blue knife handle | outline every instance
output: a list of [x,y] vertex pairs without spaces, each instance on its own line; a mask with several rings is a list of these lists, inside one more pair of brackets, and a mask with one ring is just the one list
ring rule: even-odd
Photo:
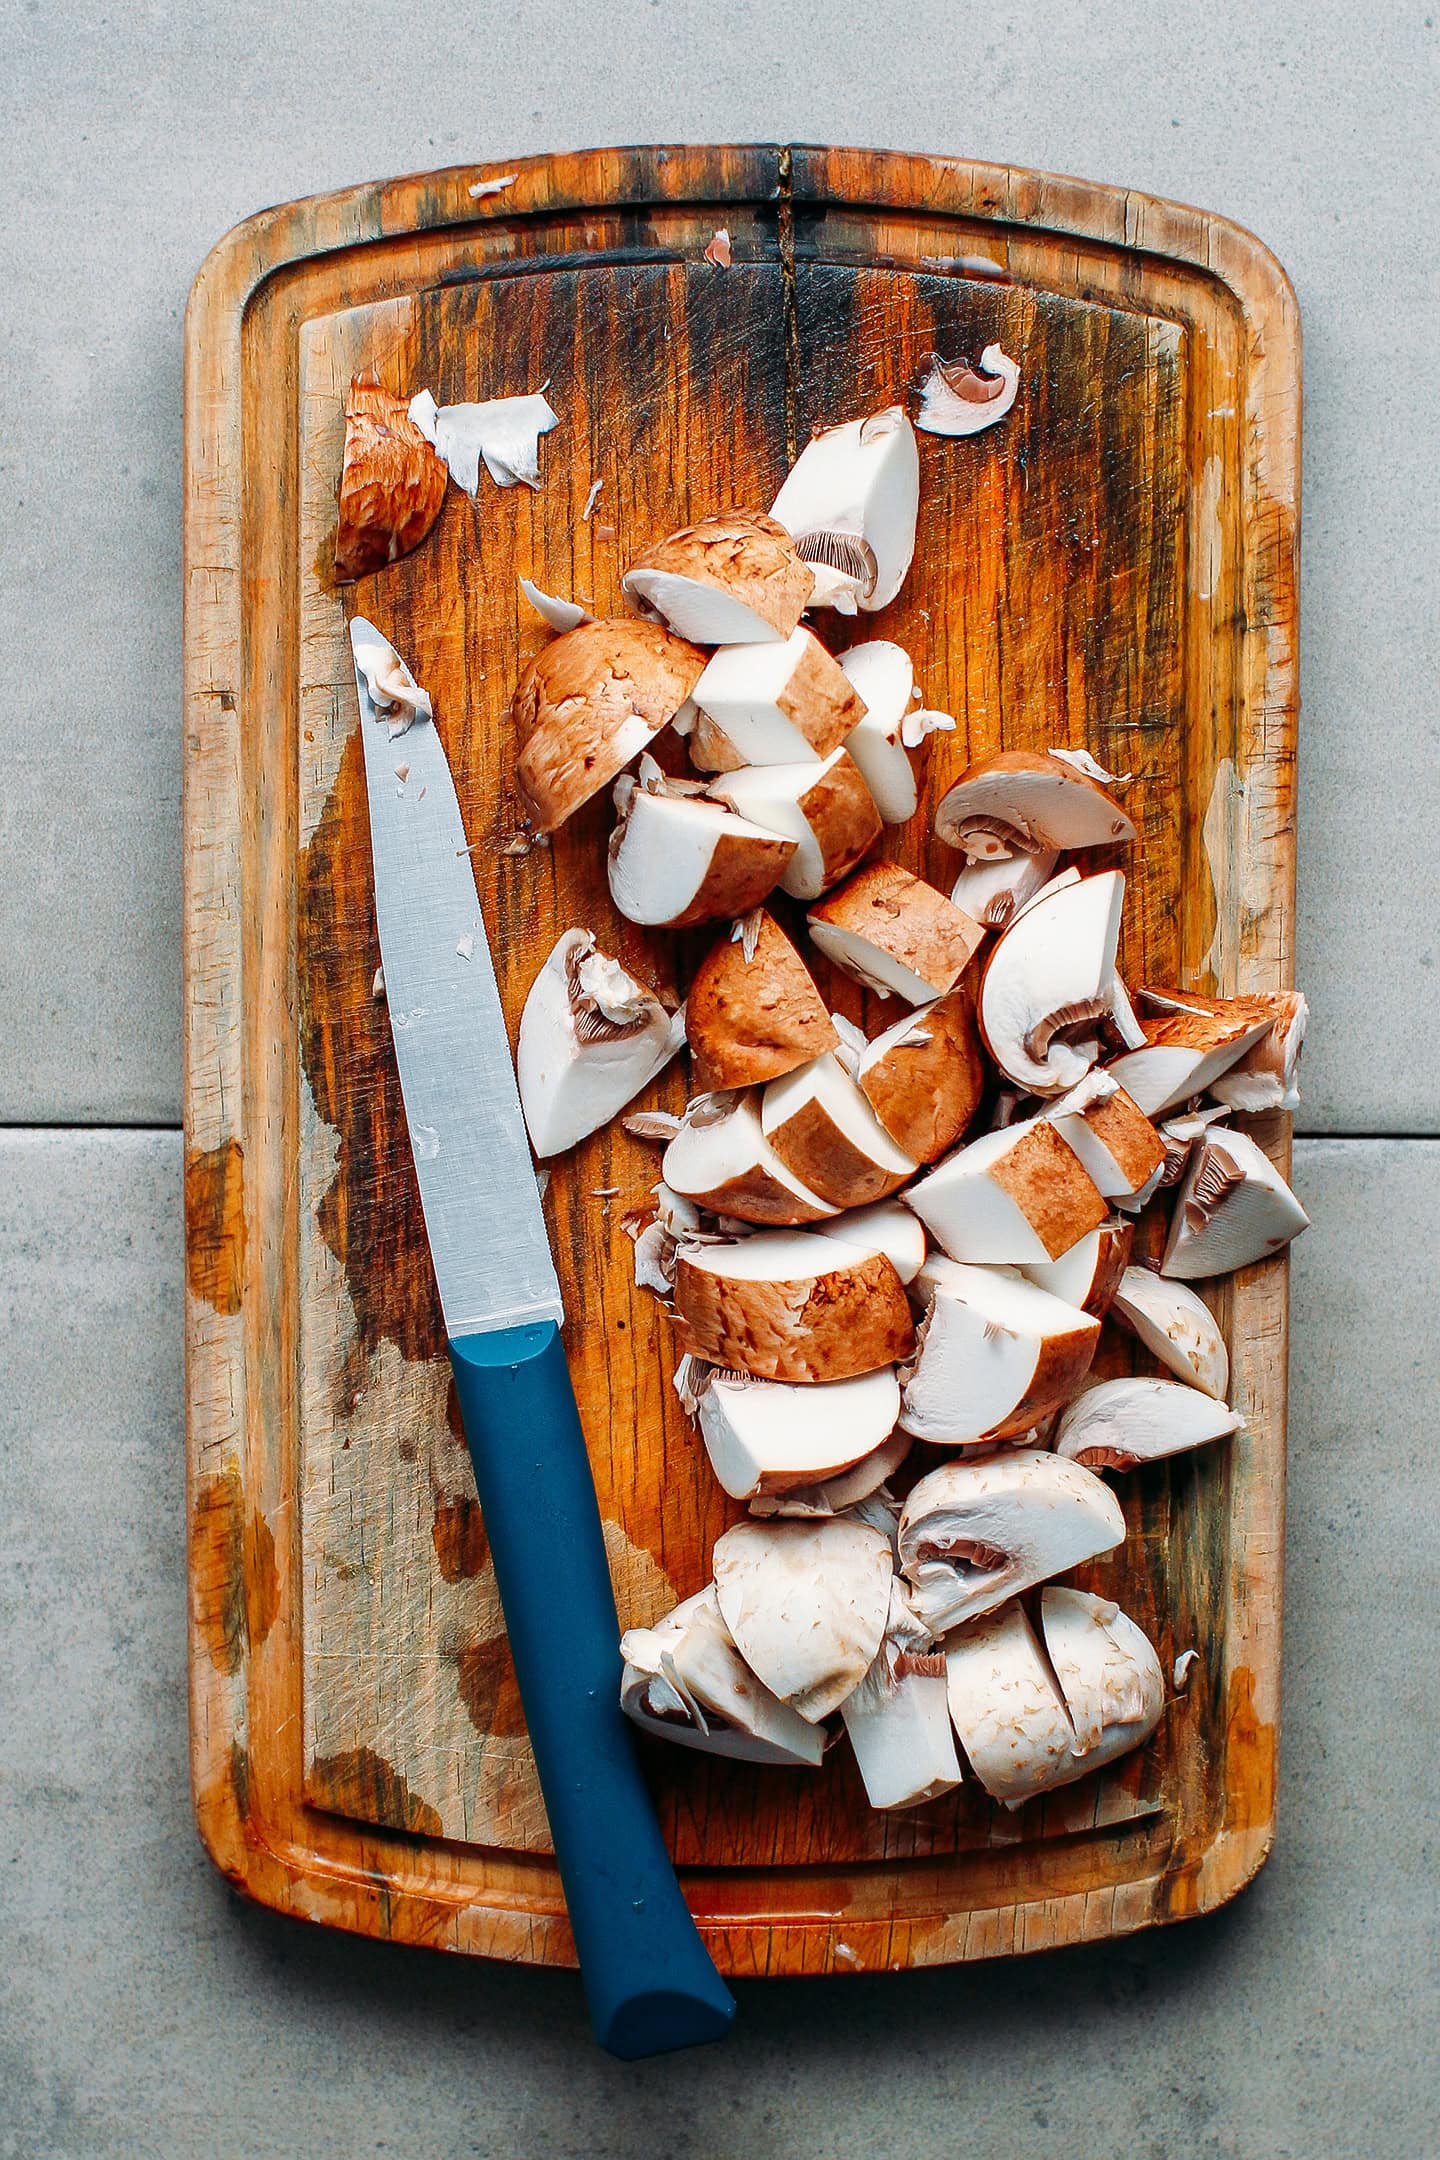
[[449,1350],[487,1537],[595,2036],[614,2055],[629,2060],[721,2038],[736,2006],[701,1942],[678,1883],[635,1757],[631,1730],[620,1707],[619,1626],[591,1472],[559,1329],[547,1322],[450,1340]]

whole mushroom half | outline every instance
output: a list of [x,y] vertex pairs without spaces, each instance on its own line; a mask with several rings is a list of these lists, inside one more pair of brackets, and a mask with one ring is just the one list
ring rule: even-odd
[[773,1079],[835,1047],[839,1038],[822,999],[799,954],[769,913],[759,910],[711,948],[696,973],[686,1001],[693,1081],[698,1091],[738,1088]]
[[448,479],[447,467],[408,415],[407,402],[384,390],[374,378],[358,377],[352,380],[346,406],[345,438],[334,561],[336,577],[344,583],[378,570],[408,554],[428,535],[441,511]]
[[621,1639],[622,1672],[621,1701],[625,1714],[645,1730],[689,1748],[759,1764],[818,1767],[824,1753],[825,1733],[771,1693],[742,1659],[723,1621],[713,1585],[678,1606],[654,1627],[630,1629]]
[[714,1581],[720,1612],[742,1657],[772,1693],[813,1724],[837,1709],[864,1677],[879,1651],[889,1614],[893,1564],[890,1540],[879,1530],[845,1516],[815,1521],[742,1521],[723,1534],[713,1547]]
[[592,933],[575,929],[563,934],[530,988],[522,1013],[516,1053],[516,1071],[522,1107],[535,1152],[541,1159],[562,1153],[618,1113],[671,1059],[684,1041],[683,1016],[674,1016],[615,960],[599,952]]
[[1126,1522],[1118,1501],[1102,1480],[1079,1464],[1038,1449],[1021,1449],[979,1460],[946,1463],[917,1482],[902,1508],[897,1537],[900,1568],[911,1588],[911,1602],[919,1617],[936,1633],[993,1610],[1009,1598],[1123,1542]]
[[760,512],[738,509],[714,515],[673,534],[633,564],[622,579],[622,590],[646,613],[665,622],[676,634],[705,646],[788,640],[809,601],[814,578],[784,527]]
[[1055,1453],[1096,1469],[1128,1469],[1195,1448],[1238,1431],[1244,1423],[1240,1415],[1197,1388],[1176,1381],[1150,1378],[1121,1378],[1099,1383],[1078,1396],[1065,1410],[1055,1436]]
[[819,577],[812,603],[839,606],[843,612],[879,610],[895,598],[913,559],[919,498],[919,459],[914,430],[902,406],[896,405],[870,416],[823,430],[806,445],[772,505],[772,516],[794,536],[799,555],[829,577]]
[[918,1274],[914,1288],[927,1305],[918,1338],[918,1354],[903,1390],[901,1423],[917,1437],[947,1446],[1023,1437],[1045,1415],[1079,1387],[1088,1371],[1100,1337],[1100,1320],[1005,1269],[967,1266],[933,1256]]
[[512,701],[512,719],[520,745],[516,771],[521,796],[538,830],[551,833],[610,782],[674,719],[704,670],[704,654],[659,626],[628,620],[589,621],[552,639],[524,669]]
[[765,1231],[731,1244],[681,1246],[677,1255],[675,1294],[681,1348],[706,1361],[769,1379],[806,1383],[847,1379],[907,1359],[914,1346],[914,1332],[904,1288],[892,1263],[881,1253],[863,1253],[820,1232]]

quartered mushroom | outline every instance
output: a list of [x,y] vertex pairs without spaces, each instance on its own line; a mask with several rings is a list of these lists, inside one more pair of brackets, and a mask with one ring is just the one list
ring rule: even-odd
[[1055,1453],[1093,1468],[1125,1469],[1180,1453],[1239,1431],[1243,1422],[1240,1415],[1198,1388],[1178,1381],[1144,1377],[1106,1380],[1080,1394],[1066,1407],[1054,1439]]
[[844,1380],[810,1386],[757,1379],[746,1373],[713,1369],[696,1389],[698,1422],[715,1476],[726,1494],[741,1500],[823,1482],[846,1471],[876,1451],[895,1429],[901,1392],[893,1368],[882,1368]]
[[714,946],[699,966],[686,1001],[693,1082],[699,1091],[741,1087],[770,1080],[835,1047],[840,1038],[800,954],[768,913],[760,909]]
[[1146,988],[1139,995],[1149,1010],[1163,1014],[1193,1013],[1220,1021],[1269,1018],[1269,1026],[1234,1063],[1207,1083],[1209,1094],[1235,1112],[1254,1114],[1277,1110],[1294,1111],[1299,1105],[1297,1082],[1298,1065],[1308,1022],[1308,1001],[1294,990],[1215,999],[1197,993]]
[[622,590],[647,614],[666,623],[676,634],[706,646],[789,639],[810,599],[814,576],[799,556],[789,533],[770,516],[739,509],[714,515],[673,534],[632,564],[622,580]]
[[826,1234],[861,1250],[883,1252],[891,1261],[902,1282],[909,1285],[918,1274],[926,1259],[926,1241],[923,1226],[902,1200],[895,1198],[848,1210],[835,1216],[826,1226]]
[[1101,1320],[1108,1314],[1127,1269],[1134,1236],[1134,1224],[1117,1218],[1101,1223],[1056,1260],[1023,1264],[1020,1271],[1029,1280],[1063,1301]]
[[593,933],[572,928],[561,936],[529,990],[521,1016],[516,1055],[516,1072],[522,1107],[535,1154],[543,1159],[565,1151],[623,1109],[671,1059],[684,1042],[684,1017],[673,1015],[617,961],[597,951]]
[[818,1767],[825,1748],[825,1733],[772,1694],[742,1659],[723,1621],[712,1585],[678,1606],[653,1627],[629,1629],[621,1639],[622,1672],[621,1703],[625,1714],[644,1730],[687,1747],[758,1764]]
[[552,639],[525,667],[515,692],[510,715],[521,745],[515,767],[520,793],[538,830],[554,831],[621,772],[675,716],[690,695],[704,667],[704,654],[660,627],[631,620],[589,621]]
[[913,711],[914,671],[908,654],[894,641],[876,639],[861,643],[839,656],[839,665],[865,704],[865,715],[845,740],[845,747],[858,765],[885,823],[904,824],[915,814],[918,802],[916,774],[903,738],[904,724]]
[[1032,854],[1023,853],[966,861],[954,882],[950,895],[952,903],[986,928],[1005,929],[1023,907],[1038,896],[1051,879],[1059,859],[1058,850],[1043,848]]
[[668,784],[634,785],[626,775],[615,791],[620,818],[609,842],[607,873],[611,896],[621,915],[638,924],[673,928],[746,915],[769,896],[798,853],[794,839],[750,821],[723,804],[673,789]]
[[1044,1114],[1072,1149],[1102,1195],[1122,1207],[1140,1207],[1157,1186],[1166,1158],[1165,1144],[1150,1121],[1111,1073],[1092,1069],[1076,1087],[1054,1102]]
[[881,1645],[889,1613],[893,1565],[890,1541],[881,1531],[844,1516],[813,1521],[742,1521],[723,1534],[713,1549],[714,1580],[719,1611],[743,1659],[773,1694],[813,1724],[836,1710],[867,1673]]
[[808,914],[809,935],[822,953],[856,980],[886,998],[894,992],[913,1005],[924,1004],[951,991],[983,941],[984,930],[933,887],[895,863],[881,863],[861,869]]
[[1041,848],[1058,851],[1110,845],[1133,839],[1136,827],[1123,809],[1098,780],[1051,752],[1004,751],[973,763],[944,795],[935,812],[935,835],[974,861],[1036,854]]
[[694,689],[695,704],[720,733],[727,750],[724,769],[821,761],[840,748],[865,715],[865,704],[849,679],[812,631],[801,625],[784,641],[725,645],[711,655]]
[[794,1177],[840,1208],[864,1207],[893,1193],[918,1167],[889,1137],[862,1091],[833,1052],[828,1052],[767,1084],[761,1105],[761,1126],[766,1140]]
[[505,488],[520,483],[539,489],[538,440],[560,423],[543,392],[439,407],[429,390],[423,390],[409,401],[409,417],[447,465],[451,477],[473,499],[477,494],[481,461],[496,484]]
[[1076,1155],[1044,1116],[1017,1122],[973,1140],[938,1164],[907,1193],[906,1199],[944,1250],[955,1260],[973,1263],[1013,1265],[1057,1259],[1107,1218],[1108,1207]]
[[891,1583],[889,1612],[882,1644],[868,1672],[840,1708],[870,1805],[879,1810],[918,1806],[954,1788],[962,1780],[949,1710],[944,1655],[910,1607],[902,1582]]
[[794,848],[779,880],[783,890],[798,900],[814,900],[852,871],[883,832],[883,822],[858,767],[842,747],[820,762],[751,767],[722,776],[710,784],[709,794],[758,827],[784,838]]
[[[988,960],[980,990],[978,1014],[985,1041],[1005,1077],[1027,1091],[1048,1096],[1075,1087],[1098,1058],[1100,1025],[1109,1012],[1125,880],[1119,872],[1107,872],[1059,884],[1024,908],[1001,935]],[[1129,1087],[1120,1069],[1115,1076]]]
[[846,1471],[815,1484],[792,1487],[781,1493],[756,1495],[749,1503],[751,1513],[760,1518],[786,1517],[809,1518],[837,1515],[883,1493],[887,1480],[903,1465],[914,1443],[910,1435],[897,1428],[882,1444]]
[[1211,1128],[1198,1143],[1178,1195],[1160,1271],[1163,1276],[1189,1280],[1220,1275],[1273,1256],[1309,1225],[1309,1218],[1282,1175],[1252,1138],[1228,1128]]
[[758,1095],[718,1093],[693,1100],[663,1157],[662,1174],[666,1186],[701,1208],[741,1221],[767,1225],[794,1226],[833,1216],[838,1210],[791,1173],[765,1140],[760,1121]]
[[985,1089],[985,1068],[975,1019],[974,1000],[966,987],[902,1016],[858,1054],[855,1077],[883,1126],[897,1145],[918,1162],[935,1162],[962,1137],[979,1108]]
[[1038,1449],[1024,1448],[978,1460],[946,1463],[919,1480],[901,1510],[897,1539],[900,1569],[911,1589],[911,1605],[935,1634],[991,1611],[1020,1592],[1117,1546],[1125,1536],[1125,1520],[1119,1502],[1104,1481],[1077,1463]]
[[743,770],[747,760],[708,713],[696,706],[694,710],[694,724],[687,732],[687,746],[690,762],[695,771],[706,776]]
[[994,342],[983,349],[977,366],[962,358],[951,361],[932,354],[929,372],[921,388],[921,404],[915,425],[925,432],[946,437],[968,437],[996,424],[1007,415],[1015,402],[1020,376],[1019,366]]
[[881,1253],[863,1253],[818,1232],[765,1231],[730,1245],[681,1246],[677,1258],[675,1297],[682,1349],[708,1362],[753,1373],[758,1377],[804,1383],[845,1379],[905,1360],[914,1348],[914,1332],[904,1287],[890,1260]]
[[380,569],[409,553],[428,535],[440,513],[448,480],[446,465],[408,415],[407,402],[384,390],[373,377],[356,377],[348,393],[334,565],[337,579],[345,583]]
[[1268,1011],[1256,1012],[1245,1000],[1215,1001],[1232,1009],[1212,1012],[1196,1006],[1145,1014],[1140,1020],[1147,1044],[1115,1058],[1107,1068],[1150,1119],[1204,1091],[1269,1033],[1273,1017]]
[[1068,1586],[1048,1585],[1040,1594],[1040,1619],[1044,1648],[1059,1685],[1074,1733],[1069,1762],[1056,1783],[1069,1783],[1143,1744],[1158,1723],[1164,1705],[1164,1679],[1156,1650],[1139,1626],[1108,1599]]
[[806,445],[772,505],[772,515],[794,536],[799,555],[817,568],[816,585],[811,604],[835,606],[848,613],[882,609],[896,596],[913,559],[919,498],[919,459],[914,430],[902,406],[823,430]]
[[1017,1599],[948,1633],[945,1643],[948,1708],[965,1757],[989,1796],[1013,1810],[1054,1783],[1069,1760],[1075,1739],[1074,1729],[1030,1619]]
[[1174,1375],[1222,1403],[1227,1399],[1229,1377],[1229,1356],[1218,1324],[1203,1300],[1183,1283],[1167,1280],[1148,1268],[1126,1267],[1114,1294],[1111,1310]]
[[915,1277],[914,1292],[926,1302],[913,1369],[904,1378],[900,1422],[917,1437],[947,1446],[1023,1437],[1048,1412],[1075,1392],[1086,1377],[1099,1340],[1100,1320],[1006,1269],[968,1266],[933,1255]]

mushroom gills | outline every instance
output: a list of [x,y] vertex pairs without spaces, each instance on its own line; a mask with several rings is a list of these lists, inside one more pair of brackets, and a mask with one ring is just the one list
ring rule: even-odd
[[1040,1449],[1024,1448],[975,1460],[946,1463],[919,1480],[904,1503],[898,1527],[898,1555],[916,1614],[936,1634],[991,1610],[1019,1592],[1113,1548],[1125,1539],[1125,1519],[1118,1501],[1103,1480],[1079,1464]]
[[1004,1076],[1020,1088],[1048,1096],[1075,1087],[1099,1055],[1099,1024],[1109,1012],[1125,881],[1120,872],[1105,872],[1054,888],[1028,905],[1002,934],[989,957],[980,990],[979,1021],[990,1052]]
[[670,1015],[658,999],[615,961],[598,952],[591,932],[571,929],[562,935],[532,984],[522,1011],[516,1054],[516,1075],[522,1108],[535,1154],[543,1159],[566,1151],[621,1111],[673,1057],[684,1042],[684,1018]]
[[1224,1274],[1275,1255],[1308,1226],[1309,1218],[1279,1171],[1250,1136],[1226,1128],[1208,1130],[1195,1149],[1175,1205],[1160,1272],[1164,1276],[1189,1280]]

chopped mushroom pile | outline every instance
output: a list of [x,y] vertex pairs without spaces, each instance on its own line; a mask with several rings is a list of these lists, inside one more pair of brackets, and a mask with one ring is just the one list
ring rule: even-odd
[[[732,506],[649,545],[622,580],[634,615],[597,622],[572,602],[525,588],[556,634],[524,671],[513,698],[517,781],[534,829],[547,835],[611,787],[608,882],[623,951],[644,954],[643,932],[718,925],[678,1012],[650,987],[670,966],[609,957],[590,928],[567,931],[533,982],[521,1023],[517,1078],[535,1154],[549,1158],[610,1121],[664,1151],[651,1205],[627,1216],[638,1282],[674,1321],[675,1386],[725,1494],[747,1510],[714,1545],[713,1579],[657,1625],[624,1636],[623,1709],[643,1728],[683,1745],[760,1763],[816,1766],[843,1730],[875,1808],[913,1808],[969,1779],[1010,1809],[1141,1746],[1162,1717],[1166,1684],[1154,1645],[1113,1602],[1054,1579],[1123,1545],[1127,1517],[1108,1477],[1241,1433],[1225,1340],[1202,1285],[1280,1253],[1308,1219],[1244,1117],[1294,1109],[1306,1001],[1292,990],[1224,998],[1159,984],[1129,994],[1116,969],[1134,821],[1109,774],[1082,748],[998,752],[961,770],[939,799],[934,833],[957,857],[948,894],[875,851],[917,809],[916,757],[955,723],[926,707],[909,655],[891,640],[857,638],[836,655],[807,619],[828,610],[832,625],[885,606],[903,585],[915,547],[920,465],[913,425],[899,406],[822,432],[806,447],[768,511]],[[970,436],[1009,413],[1021,371],[993,346],[976,368],[938,361],[925,387],[921,426]],[[426,418],[412,411],[406,545],[432,512]],[[686,1046],[692,1094],[683,1115],[626,1108]],[[830,1007],[838,975],[860,983],[883,1007],[869,1034]],[[1115,1328],[1147,1371],[1091,1383],[1098,1345]],[[379,553],[374,515],[355,514],[354,557]]]

